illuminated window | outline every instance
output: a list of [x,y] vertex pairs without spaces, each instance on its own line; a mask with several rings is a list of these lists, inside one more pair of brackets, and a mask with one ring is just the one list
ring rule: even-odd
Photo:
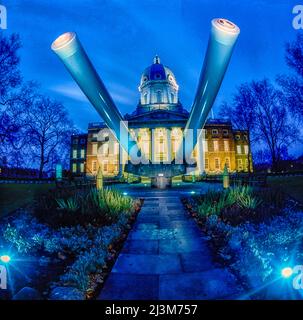
[[73,159],[77,159],[77,149],[74,149],[73,152]]
[[243,170],[243,164],[242,159],[238,159],[237,161],[238,165],[238,170]]
[[92,172],[95,173],[97,172],[97,161],[95,160],[93,161],[92,162]]
[[245,161],[245,168],[248,170],[249,169],[248,160],[247,158]]
[[85,150],[83,149],[81,149],[80,153],[80,157],[83,158],[85,158]]
[[227,151],[225,152],[229,151],[229,141],[228,140],[224,140],[224,151]]
[[105,173],[109,172],[108,171],[108,161],[104,161],[103,164],[102,171]]
[[207,157],[205,160],[205,168],[206,170],[209,169],[209,160]]
[[225,161],[225,162],[227,169],[230,169],[230,158],[226,158]]
[[80,172],[83,173],[84,171],[84,163],[80,163]]
[[148,95],[146,92],[144,95],[144,103],[147,104],[148,102]]
[[117,155],[119,154],[119,144],[120,143],[116,142],[114,144],[114,154]]
[[219,158],[215,158],[215,169],[218,170],[220,169],[220,159]]
[[206,140],[204,140],[203,143],[204,152],[208,152],[208,141]]
[[109,154],[109,147],[108,143],[104,143],[106,144],[103,144],[102,149],[102,153],[104,156]]
[[246,155],[250,152],[249,151],[248,145],[244,145],[244,152]]
[[217,151],[219,151],[219,144],[217,140],[215,140],[213,141],[214,145],[214,149],[215,153]]
[[161,103],[162,101],[162,93],[159,89],[159,91],[157,91],[157,103]]
[[72,168],[73,173],[76,173],[77,171],[77,164],[75,163],[73,163]]
[[237,145],[237,153],[240,154],[242,153],[242,150],[241,145]]
[[174,103],[175,97],[173,93],[171,93],[171,102]]
[[97,155],[98,145],[99,144],[96,143],[92,144],[92,155]]

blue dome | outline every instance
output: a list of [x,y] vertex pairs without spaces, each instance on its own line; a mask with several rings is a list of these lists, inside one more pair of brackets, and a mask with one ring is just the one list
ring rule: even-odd
[[143,86],[150,81],[167,81],[172,84],[176,85],[176,80],[174,75],[172,71],[167,67],[160,63],[160,59],[157,55],[154,59],[154,63],[152,65],[145,69],[142,75],[141,80],[141,84],[139,85]]

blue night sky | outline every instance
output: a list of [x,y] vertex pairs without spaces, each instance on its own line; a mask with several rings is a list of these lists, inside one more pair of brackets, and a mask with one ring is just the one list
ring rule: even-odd
[[276,74],[289,72],[284,60],[284,46],[285,42],[295,39],[296,33],[292,26],[292,9],[299,1],[285,0],[253,0],[249,1],[237,0],[222,1],[216,0],[100,0],[51,0],[2,0],[2,4],[6,5],[8,12],[8,29],[5,33],[19,32],[23,42],[21,67],[25,80],[33,79],[41,83],[42,90],[64,103],[76,125],[82,130],[86,130],[88,122],[99,121],[99,117],[75,84],[58,59],[50,50],[51,43],[60,34],[67,31],[76,31],[95,66],[120,110],[123,114],[132,112],[139,100],[138,87],[141,73],[151,63],[155,54],[159,55],[162,63],[170,67],[175,74],[180,88],[180,100],[188,110],[193,100],[207,44],[211,18],[224,17],[236,23],[241,29],[241,34],[230,65],[216,102],[214,109],[215,117],[221,100],[229,100],[236,86],[243,82],[266,77],[275,79]]

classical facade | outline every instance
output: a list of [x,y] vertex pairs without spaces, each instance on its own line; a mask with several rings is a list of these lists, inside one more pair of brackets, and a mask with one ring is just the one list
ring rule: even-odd
[[[179,147],[183,142],[183,131],[189,116],[188,110],[184,109],[178,98],[179,87],[172,71],[161,63],[157,55],[152,65],[145,69],[142,75],[139,88],[140,100],[138,105],[132,114],[127,114],[124,118],[138,142],[139,146],[145,157],[154,163],[170,163],[176,156]],[[216,119],[209,119],[206,124],[192,155],[196,161],[195,174],[221,174],[225,164],[230,172],[247,172],[251,157],[247,132],[234,129],[230,122]],[[100,165],[104,176],[116,176],[124,173],[124,164],[127,159],[127,154],[123,152],[121,165],[120,156],[120,145],[111,132],[106,127],[104,123],[90,123],[87,135],[72,136],[71,165],[71,170],[74,175],[96,175]]]

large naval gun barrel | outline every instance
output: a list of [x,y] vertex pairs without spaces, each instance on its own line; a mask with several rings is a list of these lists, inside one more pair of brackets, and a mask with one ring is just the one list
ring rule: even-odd
[[136,142],[128,139],[129,130],[106,88],[96,71],[82,46],[76,34],[72,32],[67,32],[58,37],[52,44],[51,48],[61,60],[80,88],[94,107],[104,120],[107,126],[111,129],[123,148],[129,155],[131,159],[137,157],[139,149]]
[[[190,159],[193,150],[197,142],[199,133],[205,124],[210,111],[214,103],[222,82],[230,60],[237,39],[240,32],[240,29],[233,23],[225,19],[213,19],[211,23],[212,25],[206,54],[200,77],[196,94],[188,121],[184,130],[185,141],[184,146],[185,155],[186,160]],[[193,143],[187,143],[191,137],[193,138]]]

